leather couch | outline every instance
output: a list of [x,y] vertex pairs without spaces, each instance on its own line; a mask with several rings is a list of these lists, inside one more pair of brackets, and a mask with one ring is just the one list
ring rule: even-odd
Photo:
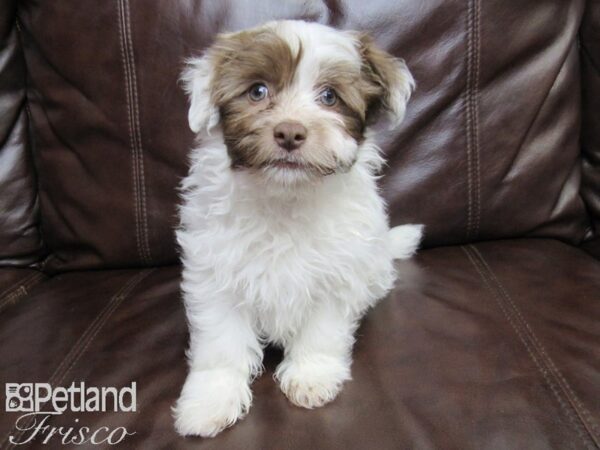
[[[0,383],[48,383],[54,387],[83,381],[89,386],[137,386],[137,412],[64,413],[50,417],[50,427],[126,427],[131,434],[117,448],[206,449],[592,449],[600,445],[600,4],[591,0],[431,0],[427,1],[291,0],[160,1],[132,0],[3,0],[0,13]],[[398,265],[401,276],[393,293],[369,313],[358,333],[352,379],[335,402],[312,412],[291,406],[271,378],[280,355],[277,349],[268,349],[265,373],[254,384],[255,401],[247,418],[214,439],[180,438],[174,431],[170,410],[185,378],[186,323],[179,292],[180,271],[174,237],[178,182],[186,173],[186,156],[194,138],[186,123],[187,100],[177,80],[185,58],[201,52],[219,31],[241,29],[276,17],[314,20],[342,28],[368,30],[379,44],[407,61],[418,83],[404,124],[392,132],[381,130],[380,143],[389,160],[381,184],[393,223],[425,223],[425,247],[416,258]],[[13,448],[8,436],[25,436],[14,427],[19,414],[2,411],[0,415],[0,449]],[[40,437],[31,448],[64,448],[55,438],[43,447]]]

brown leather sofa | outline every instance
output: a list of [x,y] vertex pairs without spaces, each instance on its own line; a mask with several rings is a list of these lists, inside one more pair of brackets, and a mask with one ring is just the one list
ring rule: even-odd
[[[133,0],[3,0],[0,13],[0,383],[44,382],[60,387],[82,381],[91,386],[137,386],[137,412],[66,413],[50,417],[50,427],[126,427],[131,434],[117,448],[166,449],[588,449],[600,447],[600,205],[600,4],[592,0],[435,0],[425,1],[293,0],[161,1]],[[288,402],[270,377],[280,356],[275,348],[268,351],[265,374],[254,383],[255,402],[248,417],[213,440],[184,439],[175,434],[170,411],[185,377],[186,324],[179,293],[179,272],[174,235],[178,182],[186,173],[186,154],[194,139],[186,123],[187,102],[177,80],[185,57],[201,52],[219,31],[238,29],[276,18],[312,19],[338,27],[370,31],[380,45],[405,58],[418,83],[403,126],[392,132],[381,131],[380,143],[390,160],[381,184],[394,223],[425,223],[425,248],[415,259],[398,264],[401,276],[393,293],[370,312],[358,333],[352,379],[335,402],[317,411],[301,410]],[[19,414],[2,411],[0,415],[0,449],[13,448],[8,438],[27,436],[14,427]],[[56,438],[44,446],[38,438],[32,448],[64,448]]]

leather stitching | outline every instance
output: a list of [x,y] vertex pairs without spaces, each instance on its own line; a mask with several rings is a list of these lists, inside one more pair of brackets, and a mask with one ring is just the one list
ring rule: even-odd
[[150,263],[152,259],[149,244],[149,237],[147,216],[146,201],[145,173],[144,168],[143,150],[141,134],[141,128],[139,116],[139,100],[137,84],[137,79],[135,70],[136,66],[133,48],[130,13],[129,0],[124,0],[125,21],[127,33],[128,48],[131,64],[131,77],[132,85],[135,126],[134,130],[135,132],[137,147],[138,181],[141,192],[140,198],[141,216],[141,222],[143,229],[142,241],[145,251],[146,262]]
[[0,302],[0,310],[4,309],[4,307],[11,303],[15,302],[17,299],[27,294],[27,292],[26,288],[22,285],[20,285],[20,286],[4,298],[2,302]]
[[[123,285],[94,319],[55,370],[50,377],[48,383],[52,386],[58,386],[63,382],[66,376],[78,362],[98,333],[114,312],[122,303],[139,283],[156,269],[148,269],[138,273],[132,277]],[[9,449],[15,447],[8,440],[15,428],[14,425],[2,441],[2,448]],[[23,426],[23,430],[15,434],[14,438],[18,439],[33,422],[33,419]]]
[[133,277],[113,299],[112,305],[106,308],[96,324],[87,341],[83,346],[61,377],[57,382],[57,385],[61,385],[67,375],[76,364],[92,342],[97,334],[107,321],[108,319],[139,283],[151,273],[155,269],[149,269],[139,273],[136,277]]
[[12,284],[10,285],[4,290],[0,293],[0,301],[6,296],[12,295],[11,294],[11,292],[19,288],[20,285],[27,282],[34,274],[31,273],[19,279]]
[[4,309],[9,304],[26,295],[27,295],[29,289],[44,278],[44,273],[36,272],[24,277],[3,291],[0,295],[0,311]]
[[472,42],[472,11],[472,0],[467,0],[467,40],[466,63],[466,70],[467,74],[466,85],[464,94],[465,110],[465,122],[467,161],[467,191],[468,195],[467,202],[467,240],[470,236],[472,227],[472,160],[471,156],[472,152],[472,144],[469,131],[471,127],[472,118],[471,117],[472,112],[470,106],[469,95],[471,87],[471,76]]
[[475,16],[474,20],[475,26],[474,30],[475,34],[476,49],[474,51],[475,58],[474,65],[475,74],[474,75],[474,83],[472,101],[474,132],[473,138],[474,142],[475,172],[475,212],[473,237],[477,237],[479,234],[481,208],[481,188],[480,165],[479,119],[478,97],[479,89],[480,67],[481,34],[480,29],[481,14],[480,13],[480,0],[475,0]]
[[464,96],[465,108],[465,123],[467,158],[467,189],[468,193],[467,204],[467,225],[466,236],[468,240],[477,237],[479,232],[481,201],[480,170],[479,143],[479,123],[478,98],[480,63],[480,0],[467,0],[467,38],[466,67],[467,77]]
[[151,261],[148,237],[145,183],[143,169],[143,159],[139,118],[137,83],[135,72],[135,64],[131,34],[129,11],[129,4],[127,0],[118,0],[120,49],[124,70],[130,144],[132,163],[132,180],[134,200],[136,235],[136,241],[139,258],[148,265]]
[[[496,283],[496,290],[492,285],[494,275],[489,266],[484,265],[485,261],[478,258],[476,255],[482,256],[473,245],[467,247],[461,247],[482,279],[485,285],[518,337],[525,347],[532,361],[538,369],[556,399],[562,410],[567,417],[586,448],[595,448],[590,446],[590,441],[586,437],[584,430],[582,430],[582,424],[573,413],[574,408],[570,408],[561,394],[560,385],[552,379],[553,372],[547,368],[547,362],[543,357],[527,332],[519,322],[513,311],[512,315],[509,307],[504,300],[504,296]],[[595,444],[595,437],[587,431],[589,436]],[[583,427],[587,430],[584,422]],[[488,272],[489,276],[485,274]]]
[[551,373],[558,379],[558,383],[571,403],[573,408],[578,415],[595,442],[596,446],[600,447],[600,441],[595,434],[598,430],[597,425],[588,411],[573,390],[552,359],[526,319],[502,283],[496,276],[483,256],[477,248],[473,247],[474,252],[476,253],[504,297],[512,308],[517,317],[523,324],[528,335],[541,356],[549,367]]
[[[122,4],[121,0],[117,1],[118,11],[118,26],[120,42],[120,52],[124,70],[126,97],[130,143],[130,147],[132,154],[132,161],[135,161],[135,145],[133,141],[133,130],[131,113],[130,82],[129,64],[128,60],[125,56],[125,44],[123,19]],[[139,203],[138,198],[136,176],[136,167],[135,163],[132,163],[132,183],[134,199],[136,238],[137,249],[141,260],[143,259],[140,235],[140,226],[139,211],[138,207]]]
[[492,296],[518,337],[525,347],[532,361],[538,369],[546,383],[550,388],[561,408],[571,423],[573,424],[578,436],[583,442],[588,449],[589,445],[576,421],[558,390],[556,385],[548,375],[548,371],[545,369],[532,349],[530,344],[524,335],[522,330],[515,321],[499,295],[496,289],[494,289],[485,273],[483,266],[470,251],[471,245],[468,249],[462,246],[462,249],[465,253],[477,272],[483,280],[485,286]]

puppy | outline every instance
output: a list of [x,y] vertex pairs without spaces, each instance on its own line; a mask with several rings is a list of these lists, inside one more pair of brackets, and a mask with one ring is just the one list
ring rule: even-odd
[[284,358],[274,374],[283,392],[293,404],[307,408],[319,407],[333,400],[350,376],[352,337],[364,312],[389,292],[395,280],[394,259],[411,257],[421,240],[422,226],[410,225],[389,229],[384,202],[379,194],[376,182],[383,160],[370,127],[377,119],[386,117],[393,127],[401,122],[414,82],[404,62],[378,49],[366,35],[335,30],[322,25],[300,21],[276,21],[247,31],[220,35],[202,57],[190,60],[182,79],[190,98],[189,125],[198,136],[198,146],[191,151],[191,170],[182,183],[181,225],[176,234],[183,262],[182,289],[190,334],[188,355],[189,374],[174,409],[175,427],[180,434],[212,437],[247,414],[252,398],[250,383],[261,371],[264,344],[270,343],[284,347]]

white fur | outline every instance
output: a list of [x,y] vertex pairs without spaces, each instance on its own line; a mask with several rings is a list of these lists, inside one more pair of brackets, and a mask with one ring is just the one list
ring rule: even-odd
[[211,128],[217,125],[219,118],[219,113],[216,107],[211,103],[210,88],[212,73],[212,68],[206,59],[201,58],[193,60],[195,63],[193,69],[187,69],[183,74],[182,79],[186,91],[190,98],[190,107],[188,113],[188,121],[190,128],[193,132],[198,133],[204,129],[208,134]]
[[414,255],[416,252],[422,236],[424,227],[423,225],[410,225],[396,226],[389,231],[390,252],[395,259],[407,259]]
[[[421,226],[404,226],[389,230],[385,206],[377,188],[377,173],[383,161],[370,131],[359,148],[339,148],[340,155],[350,153],[358,159],[349,171],[309,180],[288,173],[286,168],[263,173],[232,169],[220,127],[214,120],[215,109],[206,98],[206,82],[211,73],[206,69],[204,80],[188,74],[188,88],[191,95],[190,126],[201,133],[201,144],[191,152],[191,169],[182,183],[181,225],[176,234],[182,251],[183,273],[182,288],[190,333],[188,356],[190,372],[174,410],[177,431],[184,435],[213,436],[243,416],[251,405],[250,381],[261,372],[263,345],[268,342],[284,346],[285,356],[275,375],[283,391],[294,404],[308,408],[320,406],[334,399],[344,382],[350,379],[351,352],[354,332],[366,310],[387,294],[392,287],[396,276],[392,259],[413,255],[421,238]],[[303,22],[278,22],[291,43],[300,40],[308,55],[326,27],[309,28]],[[327,31],[322,59],[347,52],[346,58],[358,58],[349,34]],[[304,86],[309,89],[312,72],[310,61],[299,66],[299,96]],[[335,145],[352,145],[339,139]]]

